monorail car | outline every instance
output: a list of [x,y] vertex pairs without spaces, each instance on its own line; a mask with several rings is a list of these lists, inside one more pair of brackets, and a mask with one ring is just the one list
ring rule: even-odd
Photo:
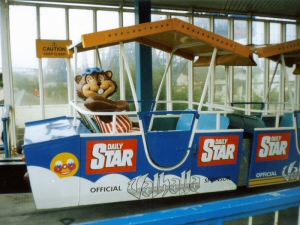
[[[24,150],[32,191],[37,209],[56,208],[83,205],[187,195],[236,189],[239,184],[251,187],[295,181],[299,180],[299,151],[298,147],[299,111],[295,110],[287,112],[277,110],[274,117],[265,119],[266,109],[261,110],[262,117],[236,114],[237,105],[221,105],[204,102],[213,70],[216,65],[234,66],[239,65],[255,65],[252,56],[252,49],[228,39],[178,19],[160,21],[142,24],[105,31],[82,35],[82,40],[68,48],[75,53],[75,59],[80,52],[120,44],[121,57],[124,61],[133,97],[134,110],[117,112],[95,112],[85,109],[82,102],[74,94],[74,100],[70,103],[74,109],[74,117],[59,117],[26,123]],[[166,68],[157,96],[150,111],[141,111],[125,53],[123,43],[134,41],[171,53],[170,62],[174,54],[196,62],[194,66],[209,66],[206,83],[199,103],[187,102],[186,110],[157,110],[157,104],[169,102],[158,100],[170,64]],[[125,115],[139,124],[139,130],[123,133],[117,132],[116,119],[120,115]],[[108,115],[113,117],[113,127],[110,133],[102,133],[93,119],[93,115]],[[271,122],[275,127],[268,126]],[[195,61],[196,55],[200,60]]]

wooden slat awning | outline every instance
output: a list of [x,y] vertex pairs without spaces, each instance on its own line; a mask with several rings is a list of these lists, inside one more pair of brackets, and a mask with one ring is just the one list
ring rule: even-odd
[[82,35],[82,40],[76,44],[68,48],[72,52],[76,46],[78,52],[89,50],[96,47],[107,47],[119,44],[121,42],[126,43],[134,41],[169,53],[174,52],[174,54],[190,60],[195,60],[195,57],[199,57],[198,61],[193,66],[208,66],[210,61],[211,60],[207,60],[212,54],[214,48],[218,49],[217,65],[256,65],[252,56],[253,53],[251,48],[224,37],[191,24],[175,18],[166,20],[146,23],[125,27],[110,30],[91,33]]
[[280,55],[283,54],[285,59],[285,65],[292,68],[295,63],[296,67],[293,73],[293,74],[298,75],[300,75],[300,39],[296,40],[267,46],[266,47],[262,47],[257,49],[257,53],[260,58],[267,58],[271,60],[276,62],[280,59]]

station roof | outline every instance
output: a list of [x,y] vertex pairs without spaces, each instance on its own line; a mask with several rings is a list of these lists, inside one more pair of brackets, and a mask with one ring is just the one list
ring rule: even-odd
[[[285,18],[286,19],[300,20],[300,0],[163,0],[151,0],[151,8],[161,10],[159,9],[182,10],[192,10],[196,12],[202,12],[208,14],[212,13],[217,14],[236,14],[259,17]],[[134,7],[135,0],[56,0],[56,2],[73,3],[71,4],[79,3],[109,6],[118,7],[121,5],[125,7]],[[31,2],[40,2],[43,0],[31,0]]]
[[283,54],[284,56],[285,65],[289,67],[293,67],[293,65],[296,65],[296,68],[293,73],[296,75],[300,74],[300,39],[297,39],[297,40],[271,45],[259,48],[257,50],[258,57],[263,58],[267,58],[271,60],[276,62],[279,60],[280,63],[280,55]]
[[194,64],[194,66],[208,66],[210,62],[211,56],[214,48],[218,48],[218,54],[216,64],[219,65],[256,65],[252,57],[253,52],[251,48],[224,37],[181,20],[175,18],[166,20],[146,23],[103,31],[86,34],[83,34],[81,40],[77,42],[73,45],[69,46],[69,50],[74,52],[74,48],[76,47],[78,52],[86,51],[91,49],[107,47],[119,44],[121,42],[125,43],[132,42],[136,42],[170,53],[174,52],[174,54],[193,61],[198,57],[198,59]]

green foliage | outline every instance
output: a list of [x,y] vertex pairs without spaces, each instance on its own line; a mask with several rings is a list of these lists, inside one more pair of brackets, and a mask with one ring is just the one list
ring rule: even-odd
[[269,95],[269,99],[268,102],[274,102],[272,103],[277,102],[279,101],[279,93],[278,88],[272,88],[270,91]]
[[13,84],[14,88],[18,90],[25,90],[30,93],[31,93],[35,90],[38,90],[39,88],[39,86],[38,77],[34,76],[27,76],[18,72],[15,72],[14,75]]
[[47,94],[46,96],[50,101],[55,103],[56,104],[67,104],[68,102],[68,89],[66,84],[64,83],[57,83],[57,85],[53,86],[51,85],[44,90]]
[[252,92],[252,101],[255,102],[262,102],[263,101],[262,96],[257,94],[256,92]]

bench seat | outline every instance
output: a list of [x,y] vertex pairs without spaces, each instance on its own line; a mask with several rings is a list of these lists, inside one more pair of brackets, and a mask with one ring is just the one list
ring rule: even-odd
[[229,114],[227,115],[230,120],[230,127],[233,128],[244,129],[245,132],[253,134],[255,128],[264,128],[266,127],[264,122],[259,118],[255,116],[246,115],[240,114]]

